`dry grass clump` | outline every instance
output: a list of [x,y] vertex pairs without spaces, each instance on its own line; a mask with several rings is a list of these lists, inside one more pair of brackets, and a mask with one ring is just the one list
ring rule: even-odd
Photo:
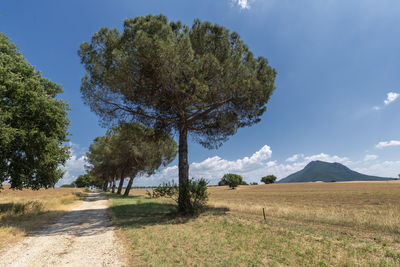
[[69,209],[72,203],[84,197],[82,189],[69,188],[43,189],[36,191],[24,189],[25,190],[12,190],[5,186],[4,189],[0,191],[0,248],[16,241],[28,233],[42,226],[50,219]]

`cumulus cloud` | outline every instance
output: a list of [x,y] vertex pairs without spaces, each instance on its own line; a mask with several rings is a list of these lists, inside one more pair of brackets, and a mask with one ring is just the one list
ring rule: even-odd
[[376,148],[380,149],[393,146],[400,146],[400,141],[394,140],[390,140],[392,141],[385,141],[379,142],[376,146]]
[[[386,94],[388,95],[387,96],[385,100],[384,99],[384,104],[383,106],[386,106],[390,104],[396,100],[400,95],[399,93],[394,92],[390,92]],[[381,106],[375,106],[371,108],[374,110],[381,110],[382,108],[382,106]]]
[[233,0],[233,3],[237,4],[241,9],[250,9],[249,1],[247,0]]
[[[336,155],[331,155],[323,153],[313,155],[295,154],[288,158],[282,163],[271,159],[272,155],[272,149],[267,145],[265,145],[249,156],[233,160],[229,160],[216,156],[210,157],[200,162],[194,162],[190,164],[190,177],[200,178],[204,178],[210,181],[210,184],[217,184],[223,175],[230,172],[242,175],[247,182],[260,182],[261,177],[269,174],[273,174],[277,176],[278,180],[283,178],[294,172],[298,171],[305,167],[310,161],[319,160],[329,162],[338,162],[344,164],[357,171],[367,174],[388,177],[395,177],[400,169],[400,161],[390,161],[378,162],[373,160],[379,159],[377,155],[369,154],[365,155],[364,160],[352,161],[349,158]],[[78,175],[85,173],[85,157],[84,150],[72,144],[71,157],[66,163],[64,168],[65,172],[64,177],[59,184],[70,183],[75,180]],[[173,165],[160,170],[156,174],[149,176],[145,175],[135,178],[134,185],[158,185],[163,182],[172,181],[178,182],[178,165]],[[386,142],[380,142],[377,146],[378,148],[396,145],[400,145],[400,141],[392,141]]]
[[387,95],[387,97],[385,101],[384,102],[385,105],[388,105],[397,99],[400,95],[399,93],[391,92],[390,91]]
[[382,162],[378,162],[374,164],[369,164],[366,166],[359,167],[355,167],[354,170],[365,174],[383,177],[396,178],[397,178],[399,173],[400,167],[400,161],[384,161]]
[[294,162],[298,160],[299,160],[299,159],[304,157],[304,154],[294,154],[294,155],[286,159],[286,162]]
[[369,154],[367,154],[366,156],[365,154],[364,161],[370,161],[375,160],[379,157],[377,155]]
[[[260,177],[270,174],[276,175],[279,179],[283,178],[292,173],[300,170],[311,161],[316,160],[321,160],[331,162],[341,162],[347,164],[351,162],[348,158],[323,153],[309,156],[305,156],[302,154],[297,154],[289,158],[288,163],[280,163],[275,160],[271,160],[272,155],[272,151],[270,147],[266,145],[254,153],[250,156],[234,160],[227,160],[217,156],[211,157],[199,162],[195,162],[191,163],[189,168],[190,172],[190,177],[203,178],[209,180],[211,184],[217,184],[223,175],[230,172],[242,175],[247,182],[260,182]],[[134,183],[137,185],[157,185],[163,182],[174,180],[176,183],[178,180],[178,166],[172,166],[162,170],[154,175],[147,177],[145,176],[136,178]]]
[[63,178],[59,181],[57,185],[68,184],[74,181],[77,177],[78,176],[85,173],[85,169],[84,167],[86,163],[85,150],[86,149],[82,149],[79,145],[73,143],[69,143],[71,155],[70,157],[62,168],[65,172]]
[[336,162],[349,164],[352,162],[346,157],[341,157],[334,155],[333,156],[328,154],[322,153],[319,154],[310,156],[304,158],[305,160],[309,162],[317,160],[329,162]]

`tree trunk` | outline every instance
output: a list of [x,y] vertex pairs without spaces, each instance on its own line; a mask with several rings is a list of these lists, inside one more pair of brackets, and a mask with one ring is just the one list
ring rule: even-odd
[[117,192],[118,195],[122,195],[121,194],[123,187],[124,177],[124,173],[122,172],[121,174],[120,181]]
[[103,188],[102,188],[105,193],[107,190],[108,185],[108,181],[105,181],[103,184]]
[[129,193],[131,189],[133,181],[136,175],[136,173],[134,173],[130,178],[128,184],[126,188],[123,196],[125,197],[129,196]]
[[112,193],[115,193],[116,183],[116,176],[113,177],[112,186]]
[[190,197],[188,189],[189,175],[188,152],[187,134],[187,130],[186,126],[180,126],[179,133],[179,165],[178,163],[179,169],[179,187],[178,208],[179,212],[184,213],[182,214],[187,214],[192,212],[190,202]]

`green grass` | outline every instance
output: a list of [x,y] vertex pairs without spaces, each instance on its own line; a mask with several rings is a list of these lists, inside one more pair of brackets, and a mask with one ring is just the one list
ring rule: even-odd
[[372,238],[361,233],[355,233],[336,228],[332,229],[311,224],[299,224],[293,221],[280,218],[269,218],[266,223],[260,216],[254,216],[243,213],[231,213],[225,208],[211,208],[196,218],[175,216],[175,205],[138,196],[125,199],[109,195],[111,204],[112,221],[118,230],[118,234],[127,246],[130,260],[132,266],[185,266],[189,265],[206,266],[352,266],[400,266],[399,244],[384,237]]

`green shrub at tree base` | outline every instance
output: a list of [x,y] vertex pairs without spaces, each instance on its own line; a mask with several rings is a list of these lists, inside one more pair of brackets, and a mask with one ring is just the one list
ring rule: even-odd
[[[187,186],[189,192],[190,208],[190,214],[197,214],[203,210],[207,202],[208,198],[207,185],[209,182],[202,178],[197,180],[193,179],[189,179]],[[152,198],[164,197],[173,199],[178,205],[179,191],[179,185],[174,182],[167,182],[162,184],[154,189],[152,193],[147,190],[147,194]]]

